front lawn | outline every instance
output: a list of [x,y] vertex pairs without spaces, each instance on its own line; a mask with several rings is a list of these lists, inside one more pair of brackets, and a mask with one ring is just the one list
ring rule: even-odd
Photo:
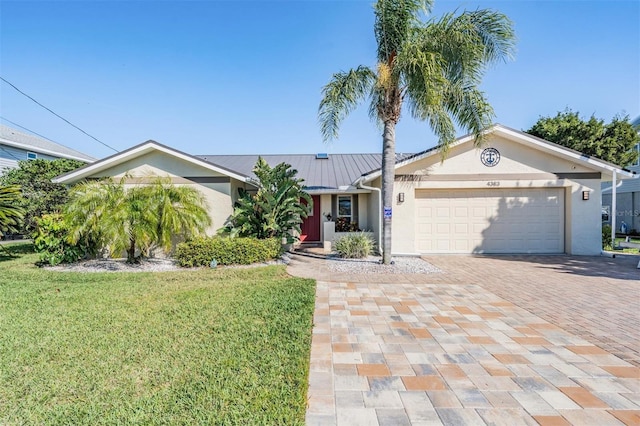
[[304,424],[307,376],[314,302],[314,281],[289,277],[282,266],[249,269],[203,270],[154,273],[77,273],[49,271],[32,266],[38,255],[23,252],[26,248],[13,246],[19,258],[0,258],[0,424]]

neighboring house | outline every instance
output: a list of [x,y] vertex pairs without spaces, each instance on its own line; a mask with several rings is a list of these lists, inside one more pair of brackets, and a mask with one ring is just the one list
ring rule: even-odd
[[[417,154],[397,156],[393,205],[383,213],[392,217],[394,254],[416,255],[430,253],[564,253],[582,255],[595,255],[601,253],[601,181],[616,173],[619,178],[631,178],[632,174],[608,163],[501,125],[495,125],[488,130],[485,146],[474,148],[472,136],[461,137],[452,144],[446,160],[442,161],[439,150],[435,148]],[[251,170],[258,156],[214,155],[192,156],[152,141],[147,142],[56,178],[55,182],[70,184],[86,179],[127,176],[131,184],[146,183],[153,175],[170,176],[174,183],[196,185],[207,198],[213,220],[212,233],[223,225],[231,213],[240,188],[251,191]],[[314,198],[313,215],[303,223],[302,238],[306,241],[324,241],[329,238],[325,231],[328,216],[358,223],[358,228],[372,231],[377,240],[380,236],[383,217],[380,194],[380,154],[335,154],[331,155],[263,155],[272,166],[280,162],[291,164],[305,180],[306,189]]]
[[[634,231],[640,234],[640,179],[618,181],[616,188],[616,231],[621,233],[623,226],[626,226],[627,233]],[[603,222],[610,224],[612,223],[612,195],[613,191],[611,182],[602,183],[602,201],[603,213]],[[639,154],[637,162],[627,168],[630,170],[640,174],[640,142],[635,147]],[[640,131],[640,116],[632,121],[632,125]]]
[[87,163],[93,162],[97,159],[67,147],[40,137],[25,133],[19,131],[4,125],[0,125],[0,172],[7,168],[15,168],[20,160],[44,159],[51,160],[62,158],[78,160]]

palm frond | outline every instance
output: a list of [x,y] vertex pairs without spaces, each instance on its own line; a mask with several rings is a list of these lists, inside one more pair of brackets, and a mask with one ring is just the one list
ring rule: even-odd
[[378,49],[378,62],[390,63],[394,57],[401,49],[412,28],[416,26],[420,23],[420,12],[430,13],[433,4],[433,0],[379,0],[374,7],[375,17],[374,32],[376,37]]
[[446,64],[446,77],[451,81],[462,81],[469,83],[478,84],[488,66],[499,61],[505,61],[513,57],[515,50],[515,34],[510,20],[503,14],[489,10],[484,9],[473,11],[466,11],[458,15],[451,13],[446,14],[437,20],[432,20],[418,30],[417,34],[423,49],[441,55]]
[[339,126],[342,121],[351,111],[357,107],[358,103],[368,95],[376,79],[375,72],[365,66],[360,66],[347,72],[342,72],[334,74],[331,81],[322,89],[322,99],[319,107],[318,114],[321,131],[324,140],[327,141],[337,138]]
[[10,185],[8,186],[0,186],[0,236],[2,236],[4,232],[17,232],[18,228],[22,221],[24,216],[24,209],[18,205],[21,197],[22,197],[20,187],[15,185]]

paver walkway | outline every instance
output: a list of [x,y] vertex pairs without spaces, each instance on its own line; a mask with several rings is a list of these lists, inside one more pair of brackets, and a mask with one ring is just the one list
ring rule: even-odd
[[[312,346],[307,424],[312,425],[443,424],[460,425],[505,424],[558,424],[593,425],[640,424],[640,369],[586,340],[576,332],[554,324],[498,295],[469,277],[465,279],[446,270],[449,260],[439,261],[439,257],[429,260],[446,272],[418,277],[384,275],[352,277],[359,279],[340,282],[318,281]],[[291,264],[290,272],[308,276],[323,270],[321,260]],[[637,280],[629,279],[639,297]],[[494,275],[495,282],[502,283],[504,276]],[[370,279],[378,281],[384,276],[388,282],[369,283]]]

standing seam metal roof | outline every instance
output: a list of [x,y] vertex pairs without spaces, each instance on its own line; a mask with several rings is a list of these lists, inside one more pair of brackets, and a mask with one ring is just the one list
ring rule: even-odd
[[[382,154],[371,153],[367,154],[329,154],[329,159],[316,159],[316,154],[260,155],[272,167],[283,162],[289,164],[298,171],[298,177],[303,178],[305,186],[309,189],[321,189],[336,190],[341,187],[351,185],[361,176],[381,167]],[[198,155],[197,157],[214,164],[234,171],[239,174],[254,177],[252,170],[256,163],[259,155]],[[412,154],[396,154],[396,161],[400,161]]]

